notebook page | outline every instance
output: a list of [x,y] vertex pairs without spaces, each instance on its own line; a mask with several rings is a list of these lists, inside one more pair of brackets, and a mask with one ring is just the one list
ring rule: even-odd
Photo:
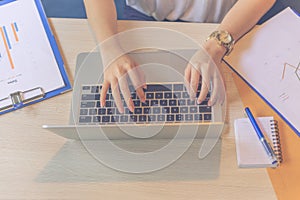
[[46,93],[62,87],[65,85],[57,63],[45,31],[37,9],[34,0],[18,0],[0,6],[0,89],[0,99],[6,98],[12,93],[18,91],[25,91],[34,88],[39,87],[43,88]]
[[[236,144],[237,158],[239,167],[272,167],[271,162],[263,146],[259,140],[257,135],[249,119],[247,118],[239,118],[241,119],[236,119],[234,123]],[[256,120],[260,128],[269,140],[271,145],[272,128],[271,127],[273,117],[260,117],[255,119]]]

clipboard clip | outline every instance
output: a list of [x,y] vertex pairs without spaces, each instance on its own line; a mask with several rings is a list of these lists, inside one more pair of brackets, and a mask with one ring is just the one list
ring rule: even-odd
[[24,106],[24,105],[39,99],[43,98],[45,95],[43,88],[39,87],[37,87],[32,89],[24,91],[19,91],[12,93],[7,97],[3,99],[0,99],[0,112],[11,109],[18,109]]

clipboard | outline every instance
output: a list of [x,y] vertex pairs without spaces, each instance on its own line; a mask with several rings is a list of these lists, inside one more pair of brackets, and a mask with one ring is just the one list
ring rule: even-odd
[[53,35],[41,2],[40,0],[0,0],[0,89],[0,115],[47,99],[71,90],[71,85],[65,70],[64,64],[55,39]]
[[[300,96],[300,61],[299,57],[300,39],[300,20],[299,13],[288,7],[261,25],[256,27],[246,35],[236,44],[235,49],[226,59],[225,63],[254,91],[285,121],[296,134],[300,138],[300,122],[299,118],[300,106],[299,102]],[[278,38],[286,38],[283,40],[278,40]],[[273,44],[276,40],[276,45]]]

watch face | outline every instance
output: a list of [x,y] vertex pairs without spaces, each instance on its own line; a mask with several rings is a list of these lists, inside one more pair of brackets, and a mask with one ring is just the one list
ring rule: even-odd
[[226,32],[222,31],[222,33],[221,31],[219,37],[220,41],[221,41],[226,44],[230,43],[232,40],[231,36],[229,36],[231,35]]

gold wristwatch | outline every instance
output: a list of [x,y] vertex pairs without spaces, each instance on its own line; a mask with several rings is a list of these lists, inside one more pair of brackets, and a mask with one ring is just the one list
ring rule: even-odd
[[229,32],[222,30],[218,30],[220,31],[215,31],[211,33],[209,37],[206,39],[208,40],[212,38],[214,38],[220,46],[223,46],[226,50],[225,56],[229,55],[233,48],[235,42],[233,38]]

